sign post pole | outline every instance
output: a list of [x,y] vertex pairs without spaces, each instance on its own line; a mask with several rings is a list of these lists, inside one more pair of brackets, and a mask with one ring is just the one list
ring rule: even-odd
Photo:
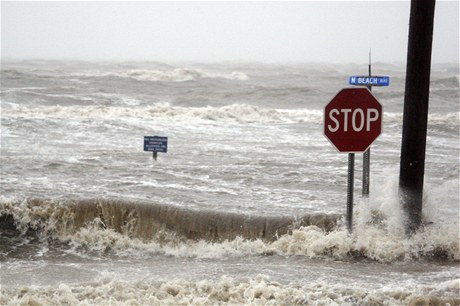
[[[369,197],[370,174],[370,146],[367,151],[363,153],[363,169],[362,190],[362,196],[365,197]],[[368,67],[369,79],[371,76],[371,51],[369,51],[369,63]],[[372,85],[368,85],[367,87],[371,92],[372,90]]]
[[354,181],[354,171],[355,153],[349,153],[348,156],[348,167],[347,188],[347,212],[346,214],[347,226],[349,233],[352,233],[353,215],[353,203]]

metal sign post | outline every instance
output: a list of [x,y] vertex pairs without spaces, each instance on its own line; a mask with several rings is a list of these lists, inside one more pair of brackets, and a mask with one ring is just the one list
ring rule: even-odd
[[[363,153],[363,168],[362,189],[362,196],[368,198],[369,196],[370,174],[370,146],[367,151]],[[369,61],[368,70],[369,78],[371,78],[371,52],[369,52]],[[367,87],[371,92],[372,90],[372,85],[368,85]]]
[[347,207],[346,216],[347,224],[347,228],[350,233],[352,232],[353,216],[353,202],[354,180],[354,169],[355,153],[349,153],[348,156],[348,167],[347,188]]

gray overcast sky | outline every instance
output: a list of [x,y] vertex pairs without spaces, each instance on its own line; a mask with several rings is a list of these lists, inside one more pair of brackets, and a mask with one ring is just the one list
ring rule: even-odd
[[[387,1],[352,1],[252,2],[100,2],[9,2],[1,1],[1,44],[2,58],[13,58],[24,59],[31,58],[60,59],[186,61],[253,60],[267,62],[301,61],[306,62],[366,62],[371,48],[374,61],[395,62],[406,62],[410,1],[391,2]],[[437,1],[436,8],[433,50],[433,62],[459,62],[459,1]]]

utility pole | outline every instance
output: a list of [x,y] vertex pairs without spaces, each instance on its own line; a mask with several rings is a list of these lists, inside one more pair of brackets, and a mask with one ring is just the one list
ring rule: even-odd
[[399,189],[400,197],[407,219],[406,231],[411,234],[418,229],[421,224],[426,142],[429,97],[431,62],[433,28],[435,5],[435,0],[411,0],[406,75],[402,139],[400,166]]

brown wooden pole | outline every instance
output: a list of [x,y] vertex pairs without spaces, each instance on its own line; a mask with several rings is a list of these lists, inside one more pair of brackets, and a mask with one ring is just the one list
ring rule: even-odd
[[435,0],[411,0],[406,76],[401,154],[400,167],[399,188],[402,205],[407,217],[407,231],[411,233],[418,229],[421,225],[423,193],[426,140],[429,97],[431,62],[432,44]]

